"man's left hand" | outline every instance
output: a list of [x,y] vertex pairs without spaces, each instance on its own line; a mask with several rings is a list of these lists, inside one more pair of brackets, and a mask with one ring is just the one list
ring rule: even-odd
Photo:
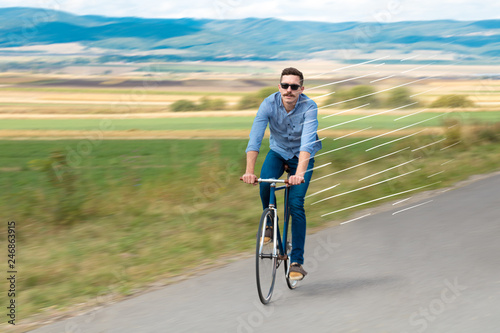
[[293,175],[289,177],[288,182],[291,185],[298,185],[304,182],[304,177],[302,176],[297,175]]

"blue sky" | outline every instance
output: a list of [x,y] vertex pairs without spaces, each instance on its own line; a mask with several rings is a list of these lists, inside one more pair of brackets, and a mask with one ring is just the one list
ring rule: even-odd
[[[273,17],[288,20],[306,20],[331,22],[362,21],[394,22],[398,21],[448,19],[465,20],[500,19],[500,1],[494,0],[418,0],[352,0],[348,1],[316,0],[301,1],[281,0],[270,1],[266,0],[181,0],[169,0],[165,1],[153,0],[116,0],[112,1],[92,0],[23,0],[22,7],[39,7],[60,10],[82,15],[90,14],[110,16],[134,16],[156,18],[180,18],[185,17],[227,19],[236,19],[248,17]],[[19,0],[0,0],[0,7],[12,7],[21,5]]]

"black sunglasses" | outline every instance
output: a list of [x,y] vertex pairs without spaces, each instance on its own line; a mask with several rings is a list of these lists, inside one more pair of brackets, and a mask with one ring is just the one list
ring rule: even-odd
[[290,87],[293,90],[297,90],[302,86],[297,84],[280,83],[281,87],[281,88],[286,90]]

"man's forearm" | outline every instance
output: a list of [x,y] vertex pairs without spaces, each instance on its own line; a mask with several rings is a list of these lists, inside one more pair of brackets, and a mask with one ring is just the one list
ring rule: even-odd
[[257,158],[257,157],[259,153],[258,151],[248,151],[247,154],[247,160],[246,169],[246,173],[250,174],[254,174],[255,172],[255,166]]
[[296,175],[299,176],[304,177],[308,167],[309,161],[311,154],[308,152],[304,151],[300,151],[299,158],[298,166],[297,168]]

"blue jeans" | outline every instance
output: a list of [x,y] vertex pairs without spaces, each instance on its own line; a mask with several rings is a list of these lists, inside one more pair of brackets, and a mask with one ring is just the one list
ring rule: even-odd
[[[314,165],[314,158],[310,158],[307,170],[304,176],[306,182],[299,185],[291,186],[289,194],[289,204],[291,216],[292,244],[291,262],[296,262],[303,265],[304,259],[303,257],[306,233],[306,219],[304,205],[304,200],[312,175],[312,169]],[[284,172],[284,163],[288,164],[292,175],[296,172],[298,164],[298,157],[293,157],[292,159],[286,160],[271,149],[267,155],[261,170],[260,178],[278,178],[282,176]],[[266,183],[260,183],[260,193],[263,209],[268,208],[270,199],[270,184]]]

